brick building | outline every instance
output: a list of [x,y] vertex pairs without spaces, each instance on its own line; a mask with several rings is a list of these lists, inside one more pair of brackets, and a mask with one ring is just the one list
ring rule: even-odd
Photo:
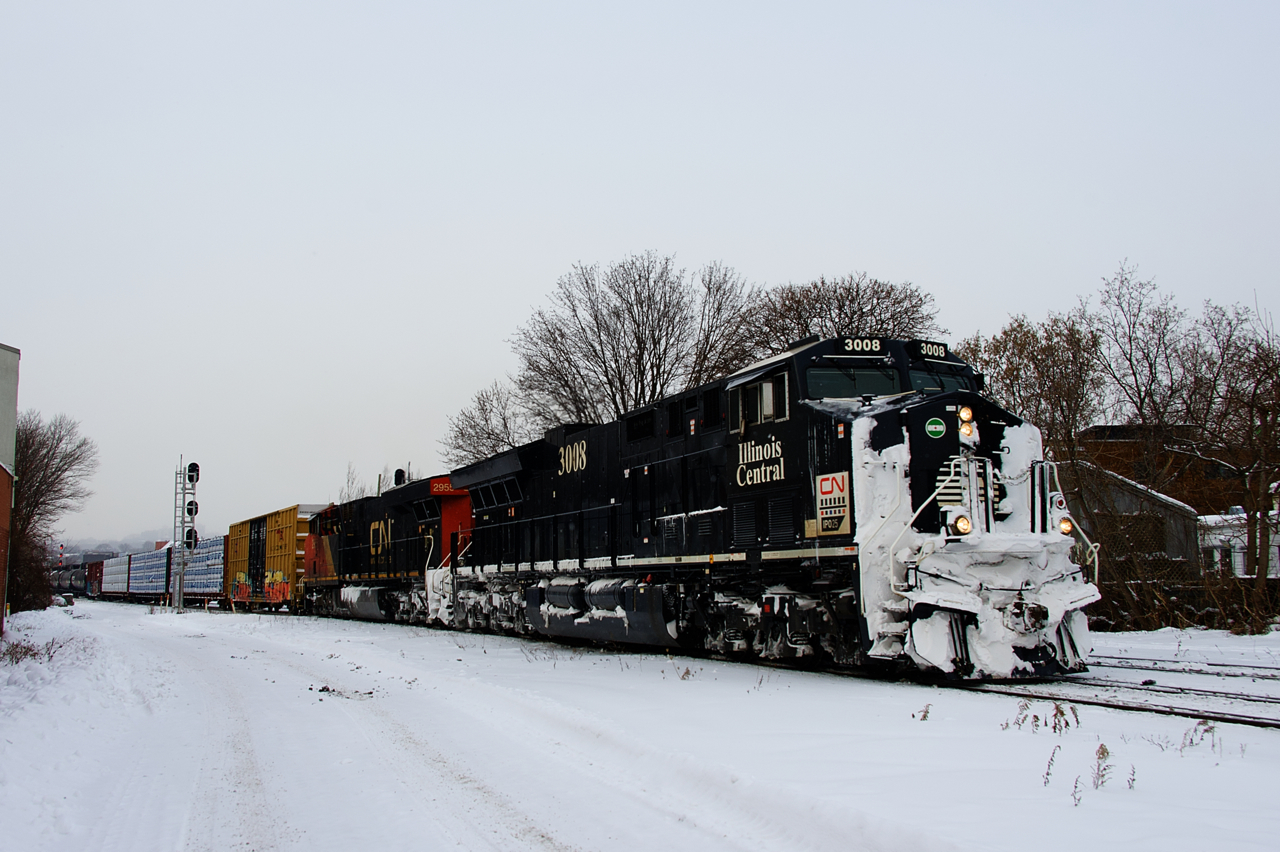
[[16,449],[17,401],[18,371],[20,353],[18,349],[0,343],[0,633],[3,633],[4,619],[7,609],[8,563],[10,548],[10,521],[13,498],[14,473]]
[[[1134,482],[1141,483],[1194,508],[1198,515],[1225,515],[1234,506],[1243,505],[1245,497],[1243,485],[1225,465],[1168,449],[1151,429],[1142,426],[1110,424],[1090,427],[1076,437],[1084,458],[1102,468]],[[1174,427],[1174,437],[1189,440],[1194,438],[1195,426]]]

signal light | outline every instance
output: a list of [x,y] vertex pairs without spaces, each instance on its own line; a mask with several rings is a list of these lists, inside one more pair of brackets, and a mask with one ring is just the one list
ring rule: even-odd
[[198,463],[193,462],[188,464],[186,474],[187,480],[190,484],[194,484],[198,482],[200,469]]
[[193,528],[186,531],[184,544],[185,544],[186,549],[193,550],[196,546],[198,544],[199,538],[197,531]]

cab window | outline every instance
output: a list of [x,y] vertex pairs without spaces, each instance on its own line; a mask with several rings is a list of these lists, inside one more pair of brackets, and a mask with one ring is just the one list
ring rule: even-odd
[[757,383],[734,389],[730,392],[730,409],[734,422],[739,428],[765,422],[780,421],[788,418],[787,374],[783,373],[766,379]]
[[913,390],[929,393],[935,393],[974,389],[972,379],[965,375],[942,370],[924,370],[914,369],[909,372]]
[[901,392],[899,371],[891,367],[873,367],[815,366],[807,369],[808,398],[814,399],[831,398],[858,398],[864,396],[882,396],[896,394]]

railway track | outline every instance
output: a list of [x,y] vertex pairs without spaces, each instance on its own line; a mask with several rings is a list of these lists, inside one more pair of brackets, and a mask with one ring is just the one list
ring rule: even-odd
[[[1014,682],[955,684],[960,689],[1038,700],[1069,703],[1266,728],[1280,728],[1280,695],[1210,688],[1206,685],[1161,684],[1149,679],[1139,682],[1118,680],[1087,673],[1049,682],[1027,683]],[[1279,673],[1257,675],[1252,670],[1265,670],[1271,667],[1233,664],[1213,664],[1157,660],[1126,660],[1120,663],[1102,661],[1120,658],[1101,658],[1090,663],[1097,668],[1160,672],[1165,674],[1218,681],[1224,678],[1280,679]],[[1231,670],[1219,671],[1220,666]]]
[[[1249,703],[1280,705],[1280,697],[1193,687],[1173,686],[1144,682],[1136,686],[1144,692],[1177,695],[1194,695],[1223,701],[1241,701]],[[1104,678],[1068,676],[1067,681],[1086,685],[1124,689],[1135,688],[1134,684],[1130,682],[1109,680]]]
[[[1265,728],[1280,728],[1280,696],[1163,684],[1119,681],[1086,673],[1050,681],[960,682],[929,680],[929,684],[967,691],[1114,709]],[[804,669],[783,663],[757,660],[752,665],[791,671],[810,671],[847,677],[884,680],[886,674],[842,667],[822,666]],[[1205,672],[1184,666],[1180,668],[1155,669],[1168,674],[1221,677],[1222,673],[1214,671]],[[1116,668],[1147,669],[1137,665]],[[725,658],[712,655],[712,659],[734,662]],[[1234,668],[1266,668],[1233,665]],[[1104,667],[1091,659],[1090,664]]]
[[1264,680],[1280,680],[1280,666],[1269,666],[1233,663],[1221,663],[1197,661],[1133,658],[1128,658],[1095,654],[1090,656],[1089,663],[1091,668],[1108,668],[1170,673],[1200,674],[1221,677],[1245,677]]

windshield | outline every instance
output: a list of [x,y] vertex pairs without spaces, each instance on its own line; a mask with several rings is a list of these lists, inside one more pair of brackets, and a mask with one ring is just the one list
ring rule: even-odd
[[927,393],[974,389],[972,380],[967,376],[946,371],[913,369],[909,372],[913,389]]
[[809,399],[831,398],[856,398],[866,395],[879,396],[897,394],[901,390],[898,370],[890,367],[809,367],[806,372]]

